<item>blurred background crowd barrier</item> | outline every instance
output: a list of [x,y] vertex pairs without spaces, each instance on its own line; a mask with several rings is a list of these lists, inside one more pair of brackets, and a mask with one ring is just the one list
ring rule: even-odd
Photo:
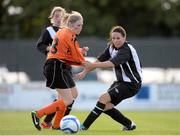
[[[25,84],[0,84],[0,110],[28,110],[37,109],[50,103],[55,99],[57,94],[55,90],[51,90],[45,87],[45,82],[29,82]],[[117,107],[122,110],[134,110],[149,111],[153,110],[157,111],[162,110],[168,111],[169,110],[180,110],[180,84],[143,84],[142,88],[137,95],[129,99],[122,102]],[[73,110],[91,110],[94,105],[95,105],[97,100],[101,94],[108,89],[111,83],[107,83],[95,81],[78,81],[77,84],[79,95],[75,102]]]
[[[179,78],[180,70],[179,71],[180,66],[180,62],[178,58],[180,58],[180,39],[176,38],[129,38],[128,41],[136,48],[138,53],[141,60],[142,65],[144,69],[144,74],[146,74],[144,81],[151,80],[158,78],[157,82],[180,82],[178,78]],[[36,48],[36,41],[28,40],[21,40],[17,41],[9,40],[0,40],[0,64],[1,70],[0,74],[1,74],[0,82],[14,82],[25,82],[30,80],[33,81],[39,80],[43,80],[43,76],[42,72],[45,59],[45,55],[41,54]],[[104,50],[107,45],[106,39],[94,37],[83,37],[79,39],[82,46],[88,46],[90,49],[87,56],[93,57],[97,57],[100,52]],[[4,72],[9,73],[6,71],[10,71],[11,77],[10,79]],[[7,81],[9,80],[13,80],[13,74],[14,76],[14,81]],[[24,81],[22,81],[23,76],[24,76]],[[27,77],[25,77],[26,73]]]

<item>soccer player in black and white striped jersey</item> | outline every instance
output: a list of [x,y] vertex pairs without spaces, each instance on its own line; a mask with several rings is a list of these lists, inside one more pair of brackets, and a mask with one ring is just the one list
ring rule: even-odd
[[85,120],[81,127],[82,131],[88,129],[91,125],[101,114],[101,113],[105,113],[106,114],[116,121],[124,126],[122,130],[132,130],[136,128],[136,124],[132,121],[126,117],[118,110],[114,107],[117,105],[123,100],[133,96],[138,92],[141,87],[142,79],[142,73],[141,64],[137,53],[133,46],[126,42],[126,32],[123,27],[119,26],[114,26],[110,32],[110,36],[108,46],[101,54],[102,55],[98,56],[97,61],[93,63],[89,63],[91,62],[85,64],[85,68],[82,72],[77,74],[75,78],[79,79],[83,78],[86,74],[96,68],[113,68],[114,71],[116,76],[116,80],[110,87],[107,92],[106,92],[100,96],[98,101],[96,105],[92,111],[89,114]]
[[49,49],[52,43],[54,37],[56,33],[60,28],[62,24],[62,19],[66,12],[64,8],[60,7],[54,7],[51,12],[50,16],[47,18],[49,18],[52,25],[49,26],[44,29],[43,30],[36,44],[36,46],[38,50],[39,51],[44,54],[45,54],[46,56],[49,51]]

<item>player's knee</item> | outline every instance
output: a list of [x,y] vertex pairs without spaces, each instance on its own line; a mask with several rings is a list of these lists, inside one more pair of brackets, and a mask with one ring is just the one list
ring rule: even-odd
[[77,98],[78,94],[78,92],[76,88],[73,88],[71,91],[72,96],[75,100]]
[[102,94],[99,98],[99,102],[104,103],[102,104],[106,104],[110,101],[110,97],[108,93],[106,93]]
[[78,92],[77,92],[73,94],[73,98],[76,99],[78,95]]
[[105,107],[105,110],[109,110],[115,107],[114,106],[112,103],[107,103]]
[[65,105],[67,106],[72,104],[74,100],[73,98],[71,99],[64,99]]

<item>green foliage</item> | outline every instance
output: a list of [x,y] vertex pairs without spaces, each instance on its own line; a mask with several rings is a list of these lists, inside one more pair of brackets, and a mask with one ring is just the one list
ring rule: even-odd
[[[41,1],[33,0],[1,0],[0,5],[0,38],[14,38],[17,32],[21,38],[31,38],[38,37],[41,31],[45,26],[49,25],[48,17],[52,8],[55,6],[62,6],[68,11],[74,10],[78,11],[83,14],[84,20],[84,29],[81,35],[107,36],[110,30],[113,25],[121,25],[126,28],[129,36],[180,36],[180,0],[140,0],[136,1],[132,0],[122,0],[118,1],[108,0],[61,0],[63,1],[55,0],[45,0]],[[9,11],[10,7],[18,7],[22,8],[23,12],[19,14],[10,15],[8,11]]]

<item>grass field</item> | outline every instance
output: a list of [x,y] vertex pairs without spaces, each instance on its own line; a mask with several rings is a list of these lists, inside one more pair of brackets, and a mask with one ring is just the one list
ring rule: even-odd
[[[136,112],[132,111],[134,112],[122,112],[126,115],[135,121],[137,125],[137,129],[134,131],[129,132],[125,132],[121,131],[122,127],[122,126],[115,122],[110,118],[107,116],[103,114],[96,121],[88,131],[80,132],[77,133],[72,135],[110,135],[108,136],[117,135],[180,135],[180,111],[176,112]],[[64,133],[60,131],[56,130],[45,130],[39,131],[35,129],[32,123],[30,113],[28,112],[0,112],[0,135],[64,135]],[[82,123],[86,116],[87,116],[88,112],[73,112],[70,114],[77,116],[80,120]]]

